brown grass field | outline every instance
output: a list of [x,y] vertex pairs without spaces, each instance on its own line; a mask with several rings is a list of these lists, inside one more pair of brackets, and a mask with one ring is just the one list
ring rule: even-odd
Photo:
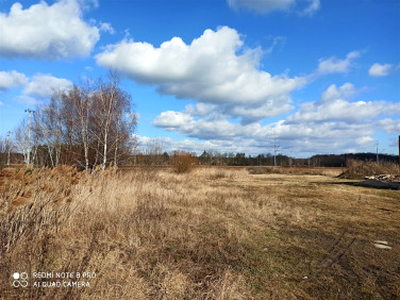
[[[70,167],[61,166],[54,169],[2,169],[0,176],[0,299],[400,299],[400,191],[371,189],[349,185],[350,180],[335,178],[341,170],[323,169],[311,173],[299,170],[266,174],[251,174],[245,169],[197,168],[190,173],[178,174],[169,169],[138,169],[122,172],[112,171],[78,172]],[[14,287],[15,282],[23,282],[12,277],[15,272],[28,274],[28,287]],[[90,286],[52,286],[58,282],[88,282]],[[53,277],[60,272],[74,273],[75,278],[59,279]],[[51,278],[35,278],[39,272],[52,273]]]

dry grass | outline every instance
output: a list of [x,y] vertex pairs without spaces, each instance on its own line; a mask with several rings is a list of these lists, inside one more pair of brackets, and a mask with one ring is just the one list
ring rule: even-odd
[[341,174],[340,174],[339,178],[354,179],[363,179],[367,176],[377,175],[384,174],[400,174],[399,168],[398,164],[390,162],[381,162],[379,165],[375,162],[367,162],[355,160],[347,160],[347,170]]
[[343,168],[334,168],[312,167],[269,167],[271,166],[264,167],[260,167],[249,167],[248,169],[249,173],[254,174],[276,174],[299,175],[319,175],[332,176],[336,176],[343,173]]
[[[140,170],[121,173],[114,171],[80,173],[71,168],[62,166],[55,169],[3,169],[0,174],[0,295],[5,299],[282,299],[357,299],[364,298],[387,299],[400,297],[400,279],[398,266],[394,262],[400,261],[400,250],[398,242],[400,203],[400,194],[396,191],[378,191],[344,185],[333,177],[316,175],[282,174],[251,175],[246,170],[196,169],[187,174],[177,174],[171,170]],[[13,288],[11,275],[15,272],[62,272],[95,272],[97,277],[90,280],[90,288]],[[379,249],[374,247],[373,240],[386,240],[393,249]]]

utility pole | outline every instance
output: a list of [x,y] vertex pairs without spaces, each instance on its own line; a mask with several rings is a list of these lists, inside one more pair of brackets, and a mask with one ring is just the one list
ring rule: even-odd
[[292,168],[293,161],[292,160],[292,152],[290,151],[286,152],[289,153],[287,155],[289,159],[289,167]]
[[400,136],[399,134],[398,143],[399,157],[399,170],[400,168]]
[[376,159],[378,166],[379,164],[379,140],[376,144]]
[[30,163],[30,159],[31,145],[31,117],[33,112],[34,114],[34,111],[29,109],[24,109],[26,110],[24,111],[29,113],[29,118],[28,135],[28,146],[27,161],[27,165],[31,164]]
[[276,143],[277,139],[278,138],[274,137],[274,151],[273,149],[274,153],[274,167],[278,166],[277,165],[277,162],[276,157],[279,150],[279,146]]
[[7,166],[10,166],[10,160],[11,144],[11,133],[13,132],[9,131],[7,132],[8,138],[8,153],[7,162]]

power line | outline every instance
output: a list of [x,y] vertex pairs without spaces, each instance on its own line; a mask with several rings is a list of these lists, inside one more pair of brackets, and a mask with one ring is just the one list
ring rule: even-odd
[[5,101],[9,104],[12,104],[12,100],[0,94],[0,100]]

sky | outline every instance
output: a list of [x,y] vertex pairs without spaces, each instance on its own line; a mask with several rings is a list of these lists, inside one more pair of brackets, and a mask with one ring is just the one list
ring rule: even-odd
[[0,0],[0,137],[14,131],[23,118],[27,118],[26,110],[47,103],[55,90],[65,90],[88,79],[106,78],[109,68],[118,71],[121,79],[120,87],[131,94],[138,118],[136,137],[142,149],[156,142],[166,151],[181,149],[200,154],[204,151],[241,152],[254,155],[272,152],[276,146],[282,154],[301,157],[319,154],[363,152],[398,153],[397,142],[400,131],[400,1],[396,0],[106,0],[14,1]]

